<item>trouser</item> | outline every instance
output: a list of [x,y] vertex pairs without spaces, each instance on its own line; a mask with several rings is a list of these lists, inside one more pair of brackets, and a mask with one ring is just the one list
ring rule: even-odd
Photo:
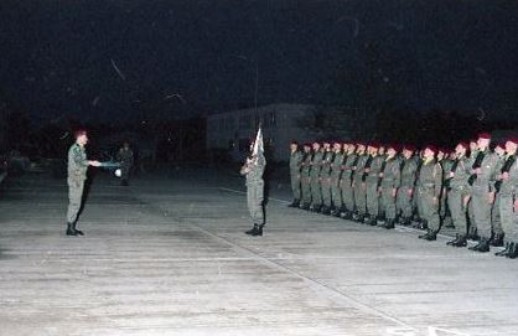
[[488,192],[480,191],[474,191],[472,195],[472,206],[475,224],[477,228],[478,235],[483,238],[488,239],[492,236],[491,218],[491,212],[492,204],[490,204],[488,199],[489,195]]
[[397,213],[403,217],[404,218],[411,218],[411,217],[413,213],[414,205],[413,207],[412,197],[409,193],[410,188],[406,186],[405,186],[398,188],[397,199]]
[[341,208],[343,205],[342,194],[341,190],[340,179],[336,176],[331,178],[331,189],[332,203],[335,208]]
[[422,219],[426,220],[428,225],[428,229],[434,232],[438,232],[440,228],[439,205],[439,199],[434,200],[434,196],[433,189],[422,189],[420,188],[418,192],[419,196],[418,195],[419,201],[420,215]]
[[373,217],[377,217],[379,214],[379,200],[378,185],[377,180],[375,181],[367,181],[366,186],[366,193],[367,211],[369,215]]
[[321,180],[321,189],[322,201],[325,206],[329,208],[332,204],[332,197],[331,182],[331,178],[327,177],[322,177]]
[[384,215],[387,220],[394,220],[396,217],[396,199],[393,194],[394,187],[390,186],[382,187],[382,191],[381,195],[383,211]]
[[502,227],[504,234],[505,232],[504,240],[506,243],[511,242],[518,243],[518,212],[515,211],[514,206],[514,198],[512,194],[506,194],[500,196],[499,209]]
[[492,233],[495,234],[502,234],[503,232],[499,207],[501,196],[500,194],[496,194],[495,200],[491,210],[491,221]]
[[341,179],[340,184],[341,188],[341,195],[343,203],[347,211],[351,211],[351,212],[355,210],[355,200],[354,191],[351,182],[350,176],[346,176],[346,177]]
[[301,185],[302,203],[305,204],[310,204],[312,200],[310,177],[301,177]]
[[362,182],[355,182],[354,189],[353,191],[356,210],[360,215],[364,215],[367,213],[366,202],[366,188],[364,183]]
[[311,177],[311,187],[312,205],[316,206],[320,206],[322,203],[322,196],[320,178],[318,177]]
[[81,208],[84,186],[84,180],[80,178],[68,178],[67,183],[68,181],[69,193],[69,202],[67,212],[67,223],[74,223],[77,219],[79,212]]
[[300,175],[296,172],[291,174],[291,187],[293,195],[293,199],[296,200],[301,200],[301,179]]
[[121,170],[121,180],[126,182],[129,181],[130,172],[131,168],[131,165],[122,164],[120,168]]
[[448,203],[451,214],[452,220],[455,227],[456,233],[462,236],[467,236],[467,205],[464,204],[464,200],[469,194],[466,188],[452,189],[448,192]]
[[264,225],[264,209],[263,205],[264,195],[264,181],[255,181],[247,186],[247,204],[250,215],[254,224]]

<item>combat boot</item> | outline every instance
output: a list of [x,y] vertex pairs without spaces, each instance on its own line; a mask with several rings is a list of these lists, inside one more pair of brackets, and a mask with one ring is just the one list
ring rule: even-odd
[[66,234],[68,236],[76,236],[78,235],[76,231],[73,228],[73,224],[71,223],[67,223],[67,227]]
[[260,225],[259,225],[256,231],[254,233],[250,234],[255,237],[256,236],[262,236],[263,234],[263,230],[264,224]]
[[310,210],[310,205],[307,203],[305,203],[301,205],[301,209],[304,210]]
[[258,224],[254,224],[253,228],[245,232],[246,234],[251,235],[255,235],[259,230],[259,226]]
[[321,209],[320,213],[322,213],[324,215],[328,215],[330,214],[330,210],[328,206],[325,205],[321,207]]
[[510,250],[506,255],[506,257],[512,259],[516,259],[518,256],[518,244],[516,243],[512,243],[510,249]]
[[504,250],[500,251],[495,253],[495,256],[507,256],[507,255],[512,249],[514,244],[511,242],[507,242],[505,245],[505,246]]
[[453,243],[452,246],[457,247],[466,247],[467,245],[467,241],[466,236],[460,235],[458,239],[458,241]]
[[84,235],[84,232],[77,229],[77,221],[75,221],[72,225],[72,230],[78,235],[82,235],[80,236]]
[[300,200],[296,199],[294,199],[292,203],[289,205],[287,206],[290,207],[295,208],[299,207],[300,203]]
[[492,239],[491,238],[490,244],[491,246],[500,247],[504,245],[503,238],[504,240],[504,234],[502,233],[496,233]]
[[456,238],[452,240],[447,242],[446,244],[449,245],[455,246],[456,242],[457,244],[460,238],[460,235],[458,234],[456,234]]
[[386,220],[385,224],[384,224],[380,227],[387,229],[394,229],[395,227],[395,220],[393,219],[389,219],[387,220]]
[[418,236],[419,239],[422,239],[430,241],[432,240],[436,240],[436,233],[430,230],[429,229],[426,233]]
[[489,239],[483,238],[481,237],[479,242],[478,244],[474,246],[469,248],[469,250],[475,251],[478,252],[485,253],[490,251]]

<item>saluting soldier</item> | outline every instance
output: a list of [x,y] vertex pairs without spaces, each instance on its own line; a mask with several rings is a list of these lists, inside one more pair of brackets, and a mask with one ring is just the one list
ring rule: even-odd
[[505,244],[505,249],[494,254],[498,256],[505,256],[509,258],[514,259],[518,257],[518,171],[518,162],[517,158],[518,144],[518,138],[509,138],[505,145],[507,154],[505,163],[500,172],[501,175],[500,198],[499,210],[502,223],[502,227],[505,234],[504,238]]
[[342,167],[344,162],[345,154],[349,146],[338,141],[334,141],[333,146],[334,158],[331,164],[331,188],[332,204],[331,215],[338,216],[343,208],[343,203],[340,186],[340,182],[342,174]]
[[310,178],[311,176],[311,190],[312,200],[310,210],[316,212],[320,212],[322,205],[321,177],[320,174],[322,167],[322,163],[324,155],[320,143],[315,141],[313,144],[313,154],[310,165],[311,165]]
[[367,213],[366,202],[366,188],[365,181],[366,175],[365,168],[369,160],[369,155],[365,153],[366,148],[364,144],[358,144],[357,151],[358,158],[356,164],[353,168],[353,179],[352,186],[354,195],[355,207],[355,212],[353,215],[353,219],[358,222],[363,222],[365,217]]
[[67,182],[69,190],[69,202],[67,212],[67,226],[66,235],[71,236],[84,235],[83,231],[77,230],[77,225],[78,215],[81,208],[85,181],[87,177],[88,166],[98,167],[102,164],[98,161],[93,161],[87,160],[87,157],[85,147],[88,142],[88,138],[86,130],[79,130],[75,132],[75,142],[70,148],[68,152],[68,175]]
[[463,247],[467,245],[467,208],[470,198],[470,188],[468,181],[471,169],[470,161],[466,154],[468,145],[465,143],[461,142],[455,147],[456,158],[445,179],[446,184],[448,191],[448,203],[456,233],[456,238],[446,243],[455,247]]
[[412,199],[414,194],[414,190],[416,178],[418,164],[414,156],[415,147],[406,144],[402,152],[403,158],[401,162],[401,184],[398,190],[397,199],[397,211],[400,218],[400,224],[407,226],[411,224],[412,216],[414,211],[414,207]]
[[320,211],[323,214],[330,214],[331,209],[332,205],[332,198],[331,175],[331,165],[334,158],[334,153],[331,148],[331,145],[329,141],[324,141],[323,151],[324,153],[322,160],[321,166],[320,177],[321,186],[322,204]]
[[369,149],[371,159],[369,167],[366,167],[366,197],[368,217],[365,219],[365,223],[372,225],[376,225],[379,218],[379,177],[382,170],[383,163],[384,161],[384,157],[378,154],[379,145],[373,143],[368,146],[368,151]]
[[345,163],[342,166],[342,173],[340,183],[341,194],[343,203],[343,207],[340,211],[340,216],[346,219],[351,219],[353,214],[355,211],[355,202],[353,189],[352,184],[354,170],[356,167],[358,159],[358,155],[356,152],[356,145],[351,143],[348,147],[347,150]]
[[289,163],[290,173],[291,186],[293,197],[293,202],[288,206],[293,207],[299,207],[301,200],[302,196],[301,187],[301,168],[303,159],[303,155],[299,149],[299,145],[296,141],[292,141],[290,145],[290,159]]
[[303,145],[303,159],[301,167],[301,183],[302,201],[300,207],[305,210],[309,210],[311,203],[312,199],[311,190],[311,178],[310,174],[311,170],[311,162],[313,154],[311,151],[311,144],[307,143]]
[[383,203],[385,218],[385,223],[381,226],[387,229],[392,229],[395,227],[396,213],[396,199],[397,191],[400,186],[401,180],[401,164],[399,158],[397,158],[397,151],[396,146],[392,145],[387,147],[387,155],[383,166],[383,170],[380,175],[381,181],[381,196],[383,200],[382,205]]
[[419,238],[431,241],[436,240],[437,234],[440,228],[439,208],[439,204],[442,188],[443,175],[441,166],[435,159],[435,155],[437,151],[434,147],[429,145],[425,148],[423,162],[419,171],[419,175],[417,181],[417,192],[419,196],[418,202],[420,203],[421,218],[426,222],[428,229],[427,233],[419,236]]

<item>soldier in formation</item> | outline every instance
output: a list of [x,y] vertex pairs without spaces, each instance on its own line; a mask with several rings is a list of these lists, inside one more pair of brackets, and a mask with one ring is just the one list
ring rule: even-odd
[[397,225],[412,226],[426,231],[418,237],[433,242],[443,227],[453,227],[455,237],[446,243],[453,247],[466,247],[475,252],[489,252],[492,247],[504,247],[494,254],[514,259],[518,257],[518,170],[516,157],[518,149],[518,138],[510,138],[492,150],[490,133],[481,133],[477,139],[469,142],[459,142],[452,152],[429,145],[418,151],[411,145],[400,146],[344,142],[340,141],[306,144],[301,152],[292,144],[290,154],[290,169],[294,201],[291,206],[387,229],[393,229]]

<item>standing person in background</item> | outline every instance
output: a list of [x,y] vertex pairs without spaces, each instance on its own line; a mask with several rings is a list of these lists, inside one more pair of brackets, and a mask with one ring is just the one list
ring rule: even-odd
[[301,202],[302,193],[301,192],[301,167],[303,159],[303,154],[300,152],[298,143],[296,141],[292,141],[290,145],[290,159],[289,163],[290,173],[291,187],[293,195],[293,202],[288,207],[299,207]]
[[87,160],[87,157],[85,147],[88,142],[88,138],[86,130],[79,130],[75,132],[75,142],[70,148],[68,152],[68,175],[67,182],[69,189],[69,202],[67,212],[67,226],[66,235],[71,236],[84,235],[84,233],[77,229],[77,225],[78,215],[81,208],[85,181],[87,177],[88,166],[98,167],[102,164],[98,161],[93,161]]
[[312,199],[311,188],[311,179],[310,175],[311,169],[311,162],[312,158],[311,145],[307,143],[303,145],[303,158],[301,166],[301,186],[302,202],[301,200],[300,208],[305,210],[309,210]]
[[408,145],[406,145],[403,150],[403,156],[401,164],[401,184],[398,190],[397,201],[397,210],[400,224],[408,227],[411,223],[412,217],[414,210],[413,199],[418,163],[415,159],[414,155],[415,147]]
[[339,216],[341,211],[344,207],[342,197],[341,187],[340,182],[343,170],[342,169],[347,149],[348,149],[348,144],[343,144],[338,141],[334,141],[333,146],[334,157],[331,166],[331,199],[332,206],[330,214],[335,216]]
[[316,212],[320,212],[322,207],[321,175],[322,164],[324,156],[324,153],[319,142],[315,141],[313,144],[313,154],[310,165],[311,165],[310,178],[311,176],[311,190],[312,200],[310,208],[310,211]]
[[129,186],[129,179],[131,171],[134,161],[134,155],[132,151],[128,142],[124,142],[123,146],[119,150],[117,154],[117,159],[120,163],[121,175],[121,186]]
[[247,206],[253,223],[253,228],[245,233],[253,236],[262,236],[265,223],[264,208],[264,183],[263,176],[266,165],[266,160],[264,154],[264,148],[262,132],[261,128],[259,128],[255,141],[250,145],[250,154],[246,159],[245,164],[241,167],[240,174],[246,177],[247,197]]
[[342,167],[342,172],[340,182],[341,198],[342,196],[343,207],[340,211],[340,216],[346,219],[351,219],[356,208],[355,204],[354,195],[352,184],[353,176],[356,165],[358,160],[358,156],[356,153],[356,145],[352,143],[348,145],[346,154],[344,151],[344,157],[345,161]]
[[370,165],[369,158],[371,157],[365,151],[367,147],[363,144],[358,144],[357,149],[357,159],[354,166],[352,166],[353,173],[352,184],[355,206],[355,211],[352,216],[352,219],[358,222],[362,223],[367,215],[366,200],[366,188],[365,181],[366,173],[365,169],[367,165]]
[[495,201],[494,201],[491,213],[491,217],[492,237],[490,241],[491,246],[499,247],[504,245],[504,233],[502,227],[500,214],[499,210],[500,196],[499,190],[502,182],[500,173],[506,161],[506,154],[505,143],[499,143],[494,147],[494,152],[498,158],[498,163],[497,163],[494,187],[495,193]]
[[383,171],[381,171],[380,176],[381,181],[380,186],[381,197],[383,200],[382,204],[384,208],[383,211],[385,215],[385,222],[381,226],[386,229],[392,229],[395,227],[396,213],[396,200],[397,192],[400,186],[401,180],[401,164],[399,158],[397,158],[397,150],[395,146],[392,145],[387,147],[387,157],[385,158],[385,162],[383,166]]

